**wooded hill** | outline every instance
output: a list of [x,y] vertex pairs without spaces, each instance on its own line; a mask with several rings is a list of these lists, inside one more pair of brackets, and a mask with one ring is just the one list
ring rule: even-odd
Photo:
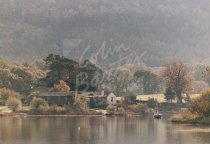
[[[124,57],[128,55],[133,58],[137,56],[140,57],[140,61],[145,63],[149,66],[159,66],[166,60],[173,57],[177,57],[185,62],[203,62],[207,61],[210,54],[209,44],[210,45],[209,37],[210,35],[210,2],[206,0],[128,0],[52,0],[29,0],[25,1],[19,0],[0,0],[0,56],[7,59],[17,61],[32,60],[45,57],[50,53],[60,54],[72,59],[79,59],[86,48],[89,47],[89,51],[85,53],[85,59],[89,58],[103,46],[107,52],[112,49],[113,54],[105,58],[100,54],[96,54],[98,62],[102,66],[109,66],[109,64],[117,61],[120,56]],[[114,47],[122,47],[122,45],[130,49],[118,52],[113,51]],[[72,38],[80,41],[74,42],[75,46],[72,46]],[[66,52],[66,48],[72,50]]]

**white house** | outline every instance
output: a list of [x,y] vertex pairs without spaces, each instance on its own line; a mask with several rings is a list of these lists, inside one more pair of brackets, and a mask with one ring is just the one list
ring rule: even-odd
[[116,104],[117,100],[116,94],[115,96],[114,93],[111,93],[107,96],[107,100],[109,104]]

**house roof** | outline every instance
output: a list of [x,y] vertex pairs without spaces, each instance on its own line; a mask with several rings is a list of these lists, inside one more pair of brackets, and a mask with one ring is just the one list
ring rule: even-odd
[[43,92],[45,93],[41,93],[37,96],[40,97],[60,97],[73,96],[75,95],[75,92]]
[[49,92],[50,88],[48,87],[43,86],[39,86],[32,89],[33,92],[41,92],[39,93]]
[[94,95],[90,96],[87,97],[91,98],[103,98],[108,96],[105,95]]
[[111,93],[107,96],[109,97],[112,96],[116,97],[117,96],[113,93]]

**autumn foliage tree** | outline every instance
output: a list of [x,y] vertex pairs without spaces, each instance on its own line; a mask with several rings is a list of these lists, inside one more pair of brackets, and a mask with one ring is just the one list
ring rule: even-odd
[[69,92],[70,90],[70,88],[65,81],[61,80],[60,79],[59,83],[54,85],[52,91],[57,92]]
[[182,93],[188,90],[190,86],[191,82],[191,74],[187,66],[181,62],[176,60],[173,61],[169,62],[168,62],[165,67],[162,71],[162,76],[165,80],[167,87],[171,87],[175,93],[177,97],[177,103],[182,104],[182,98],[183,100]]
[[34,66],[26,63],[22,64],[14,64],[6,62],[7,61],[0,60],[0,87],[3,88],[11,89],[20,93],[20,94],[27,95],[30,93],[32,88],[38,85],[38,79],[42,78],[44,76],[44,72],[35,68]]
[[190,109],[192,113],[195,113],[201,116],[210,116],[210,89],[206,90],[203,94],[202,92],[201,96],[195,99],[193,99],[193,101],[191,103],[191,109]]
[[73,107],[76,112],[87,112],[89,109],[88,105],[89,99],[87,96],[82,95],[78,95],[74,97],[74,100]]
[[10,98],[15,98],[19,99],[20,96],[21,95],[13,90],[5,88],[0,88],[0,92],[1,100],[3,100],[5,102]]

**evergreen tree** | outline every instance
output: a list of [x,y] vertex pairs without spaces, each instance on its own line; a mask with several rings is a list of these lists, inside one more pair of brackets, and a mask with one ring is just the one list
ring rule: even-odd
[[175,99],[175,94],[172,89],[173,88],[169,87],[167,88],[166,89],[166,90],[164,94],[165,96],[166,101],[169,102],[173,102],[171,101]]
[[144,94],[152,94],[160,92],[161,86],[160,88],[161,83],[161,79],[155,74],[149,71],[141,70],[139,70],[135,72],[134,76],[134,80],[138,86],[140,90],[141,89],[142,89]]
[[46,65],[49,69],[49,70],[45,78],[41,80],[41,82],[49,87],[53,87],[55,84],[59,83],[60,80],[65,81],[67,85],[71,87],[71,90],[88,91],[97,91],[97,89],[101,82],[103,77],[103,71],[86,59],[83,63],[79,63],[70,59],[56,55],[51,54],[45,59],[44,60]]

